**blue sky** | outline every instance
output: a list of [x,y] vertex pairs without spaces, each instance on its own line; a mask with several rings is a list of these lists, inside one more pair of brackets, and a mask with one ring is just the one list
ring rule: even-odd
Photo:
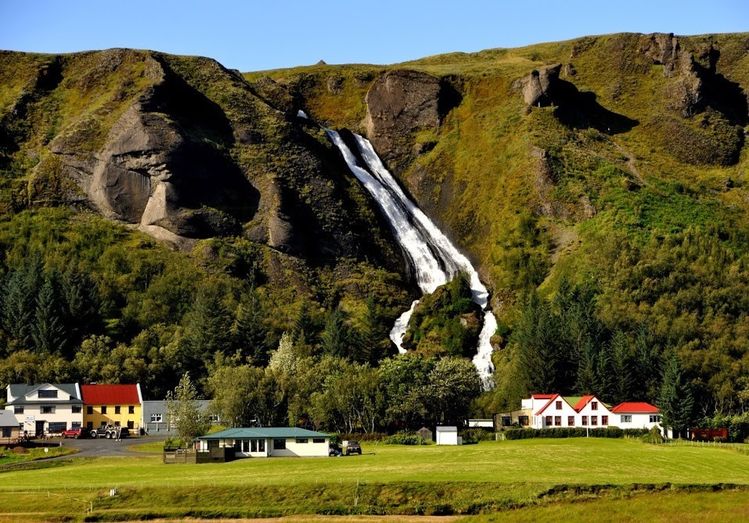
[[226,66],[246,71],[311,64],[323,59],[329,63],[392,63],[450,51],[473,51],[496,47],[514,47],[539,42],[561,40],[586,35],[625,31],[638,32],[672,32],[684,34],[749,31],[749,2],[745,0],[650,0],[582,1],[578,0],[492,1],[452,0],[411,1],[373,0],[327,1],[321,0],[257,1],[129,0],[109,1],[0,0],[0,48],[41,52],[65,52],[116,47],[148,48],[179,54],[202,55],[214,57]]

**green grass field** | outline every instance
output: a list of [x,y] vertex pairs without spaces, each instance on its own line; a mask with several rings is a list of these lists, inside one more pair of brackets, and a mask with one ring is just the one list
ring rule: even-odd
[[[160,456],[144,454],[130,458],[77,458],[51,468],[0,474],[0,518],[42,519],[87,518],[92,520],[155,517],[253,517],[304,514],[477,514],[541,505],[537,510],[551,510],[560,502],[567,504],[570,500],[629,496],[657,490],[691,499],[692,495],[681,491],[686,485],[749,484],[749,455],[729,448],[659,445],[648,445],[634,440],[564,439],[490,442],[461,447],[408,447],[367,444],[362,457],[246,459],[224,464],[182,465],[162,465]],[[506,513],[520,516],[531,508]],[[117,496],[108,497],[110,488],[118,488]]]

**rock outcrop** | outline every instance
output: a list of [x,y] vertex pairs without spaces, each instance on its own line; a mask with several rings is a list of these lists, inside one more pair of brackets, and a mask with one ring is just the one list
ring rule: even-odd
[[460,103],[460,94],[446,81],[425,73],[408,70],[393,70],[384,73],[374,81],[366,96],[367,112],[364,124],[366,130],[366,134],[380,155],[394,170],[399,171],[425,148],[415,147],[414,133],[426,130],[437,130],[448,111]]
[[523,98],[527,106],[548,106],[552,104],[554,99],[554,92],[559,80],[560,72],[562,68],[562,64],[556,64],[532,70],[528,75],[520,80],[516,85],[522,92]]

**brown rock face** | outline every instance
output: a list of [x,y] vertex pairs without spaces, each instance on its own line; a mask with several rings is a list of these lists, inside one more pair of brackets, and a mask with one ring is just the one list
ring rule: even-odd
[[552,103],[554,86],[559,79],[559,75],[562,67],[561,63],[531,71],[529,75],[520,80],[518,87],[522,90],[523,97],[525,102],[528,106],[547,106]]
[[387,71],[375,81],[366,96],[367,112],[365,123],[367,135],[382,158],[397,171],[409,163],[418,152],[414,150],[413,132],[425,130],[437,130],[444,115],[460,102],[460,95],[445,82],[436,77],[424,73],[406,70]]

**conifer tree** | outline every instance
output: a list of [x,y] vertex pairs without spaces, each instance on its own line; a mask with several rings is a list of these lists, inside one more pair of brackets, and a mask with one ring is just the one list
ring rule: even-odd
[[31,333],[36,350],[45,353],[62,352],[68,341],[64,320],[64,309],[60,294],[58,278],[56,273],[50,273],[46,277],[37,297],[34,318]]
[[236,315],[232,331],[234,338],[234,343],[239,353],[248,358],[256,365],[266,365],[268,360],[268,332],[264,322],[264,313],[261,302],[254,288],[243,293],[240,299],[240,303],[237,308]]
[[661,390],[659,402],[663,426],[672,428],[674,437],[680,438],[685,435],[693,419],[694,409],[694,402],[691,385],[684,374],[677,357],[673,355],[666,365]]

